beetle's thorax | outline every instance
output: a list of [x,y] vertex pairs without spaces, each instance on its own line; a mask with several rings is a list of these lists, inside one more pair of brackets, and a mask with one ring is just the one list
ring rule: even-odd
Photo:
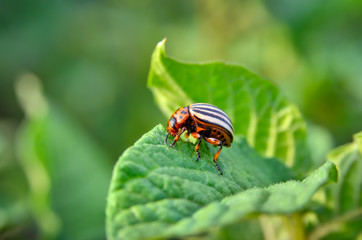
[[190,114],[189,113],[189,109],[187,105],[186,107],[182,107],[176,110],[172,115],[169,121],[168,122],[167,131],[173,136],[175,136],[183,127],[187,127]]
[[178,123],[181,127],[181,125],[183,126],[186,122],[188,119],[190,115],[189,113],[189,109],[187,105],[186,107],[182,107],[175,111],[173,115],[172,116],[176,119],[177,125]]

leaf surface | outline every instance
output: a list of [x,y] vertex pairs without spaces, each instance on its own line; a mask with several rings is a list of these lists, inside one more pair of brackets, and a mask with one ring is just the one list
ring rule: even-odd
[[168,118],[177,108],[196,102],[205,102],[213,104],[224,110],[233,120],[235,131],[235,138],[231,148],[224,148],[219,158],[218,162],[224,173],[223,177],[219,175],[212,159],[217,150],[214,146],[204,143],[200,147],[201,159],[197,162],[194,150],[195,145],[188,141],[179,141],[173,149],[164,144],[166,130],[160,124],[145,135],[121,156],[115,167],[108,197],[107,214],[107,236],[111,239],[141,239],[179,237],[208,233],[216,227],[229,226],[252,215],[261,213],[270,214],[290,214],[303,209],[317,189],[328,182],[337,180],[337,171],[333,163],[328,162],[305,178],[307,171],[313,167],[306,145],[305,133],[305,124],[297,108],[284,97],[275,85],[240,66],[218,62],[210,63],[182,63],[165,55],[165,41],[161,41],[153,53],[148,81],[148,85],[151,89],[159,106]]
[[330,187],[329,189],[331,189],[334,202],[334,207],[336,214],[341,214],[352,210],[362,206],[362,138],[362,132],[356,133],[353,138],[353,142],[339,147],[331,151],[328,156],[328,159],[334,162],[337,166],[339,170],[340,178],[338,184]]
[[311,169],[312,165],[306,145],[306,126],[297,107],[289,102],[272,82],[261,77],[238,65],[232,65],[221,62],[199,63],[186,63],[174,60],[165,54],[165,40],[158,44],[152,56],[151,67],[148,80],[148,85],[154,94],[156,101],[163,112],[168,118],[177,108],[197,102],[204,102],[213,104],[224,110],[232,119],[236,134],[245,136],[251,146],[267,157],[276,157],[294,168],[301,176]]
[[219,175],[212,160],[212,154],[217,150],[202,144],[201,153],[202,158],[195,162],[194,144],[183,141],[178,142],[174,148],[164,145],[165,130],[160,124],[145,135],[133,146],[123,154],[115,166],[108,199],[107,212],[107,234],[110,239],[143,239],[164,237],[187,236],[204,232],[215,227],[230,224],[250,214],[259,213],[290,213],[302,209],[308,202],[315,191],[325,183],[336,180],[337,173],[333,164],[328,162],[303,181],[290,180],[293,176],[293,171],[274,158],[265,158],[248,145],[244,138],[237,137],[232,148],[224,149],[221,154],[219,163],[224,172],[223,176]]
[[316,198],[316,205],[312,210],[318,214],[317,216],[319,221],[313,230],[309,235],[309,239],[313,240],[320,239],[356,239],[360,233],[361,227],[360,220],[362,216],[362,131],[353,136],[353,142],[340,146],[330,151],[327,158],[336,165],[339,175],[339,179],[337,184],[330,185],[320,191],[321,192],[326,194],[316,194],[316,196],[324,196],[321,198]]

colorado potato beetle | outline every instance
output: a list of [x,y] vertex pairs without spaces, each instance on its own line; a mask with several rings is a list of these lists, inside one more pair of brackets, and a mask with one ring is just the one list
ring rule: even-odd
[[175,137],[171,145],[172,148],[178,140],[182,133],[186,131],[185,135],[187,138],[190,134],[199,141],[195,147],[195,151],[197,155],[197,160],[201,158],[199,151],[200,144],[203,139],[210,144],[220,146],[220,148],[214,156],[213,160],[221,176],[223,173],[217,162],[218,158],[223,146],[230,147],[234,136],[234,129],[231,121],[227,114],[217,107],[210,104],[202,103],[196,103],[178,109],[174,112],[168,122],[167,129],[168,133],[165,140],[165,144],[167,144],[167,140],[170,135]]

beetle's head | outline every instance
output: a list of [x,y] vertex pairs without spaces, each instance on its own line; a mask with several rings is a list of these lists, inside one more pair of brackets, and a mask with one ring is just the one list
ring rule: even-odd
[[188,107],[182,107],[178,109],[172,114],[172,115],[169,121],[168,122],[167,130],[170,135],[175,136],[178,134],[185,125],[189,117]]
[[167,131],[167,132],[173,136],[176,136],[181,126],[177,122],[177,120],[173,117],[172,116],[168,122]]

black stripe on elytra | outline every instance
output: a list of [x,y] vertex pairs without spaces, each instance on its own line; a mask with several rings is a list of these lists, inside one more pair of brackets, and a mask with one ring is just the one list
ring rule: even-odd
[[224,113],[225,114],[221,109],[213,105],[209,104],[192,104],[192,107],[202,108],[206,107],[210,107],[220,111]]
[[[229,136],[231,143],[233,140],[233,134],[222,126],[218,125],[214,123],[212,123],[208,121],[206,121],[195,116],[194,116],[196,119],[207,124],[212,124],[220,127],[225,130],[224,132]],[[206,128],[209,126],[205,125],[202,125],[202,124],[198,126]]]
[[[191,109],[195,112],[203,114],[210,117],[216,118],[220,120],[226,124],[232,129],[233,129],[233,127],[228,121],[224,121],[226,120],[218,116],[211,113],[207,112],[197,109]],[[209,123],[213,124],[215,123],[207,122]],[[204,121],[206,122],[208,121]]]
[[199,109],[197,110],[213,111],[214,111],[226,117],[230,122],[231,124],[231,120],[230,119],[225,112],[218,108],[212,105],[208,105],[204,104],[203,106],[208,106],[213,108],[211,109],[212,108],[207,108],[201,107],[201,105],[192,106],[194,107],[192,109],[194,110]]
[[201,106],[193,106],[193,109],[205,110],[209,111],[213,111],[217,112],[221,114],[230,120],[226,113],[222,110],[214,106],[210,105],[205,105],[205,107]]
[[[204,119],[202,119],[194,115],[195,118],[200,121],[203,122],[214,125],[218,126],[225,130],[225,132],[229,135],[230,139],[233,139],[232,133],[228,130],[223,127],[223,126],[216,124],[213,122],[208,121]],[[215,117],[219,119],[221,118],[217,117]]]

